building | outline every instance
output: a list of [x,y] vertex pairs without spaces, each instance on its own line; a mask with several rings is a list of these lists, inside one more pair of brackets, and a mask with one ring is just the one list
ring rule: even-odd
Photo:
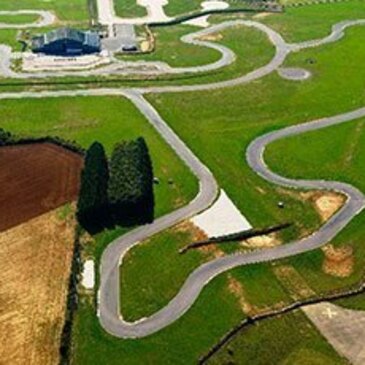
[[35,53],[43,53],[48,55],[67,56],[74,56],[86,54],[97,53],[101,51],[101,42],[98,33],[91,31],[83,31],[67,28],[61,28],[33,38],[32,43],[32,51]]

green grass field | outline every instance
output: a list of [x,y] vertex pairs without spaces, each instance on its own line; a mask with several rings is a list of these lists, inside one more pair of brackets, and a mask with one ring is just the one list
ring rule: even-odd
[[243,317],[234,298],[227,290],[226,280],[225,276],[221,276],[206,288],[193,307],[183,318],[157,334],[141,340],[120,340],[107,335],[101,328],[97,320],[95,311],[88,298],[83,298],[77,313],[73,334],[74,338],[73,363],[80,364],[101,365],[99,364],[118,365],[122,362],[129,365],[138,365],[142,363],[153,364],[174,364],[179,365],[196,364],[198,358],[202,355],[227,331]]
[[[196,251],[188,255],[179,255],[178,249],[192,240],[190,232],[177,232],[175,228],[154,237],[133,249],[126,255],[120,268],[121,282],[121,312],[126,320],[130,321],[134,321],[152,314],[166,305],[176,294],[189,274],[203,262],[203,255]],[[148,270],[144,269],[148,266]]]
[[[365,183],[362,172],[365,161],[365,145],[364,120],[360,120],[338,126],[324,129],[319,131],[307,133],[299,137],[295,137],[276,142],[270,145],[266,153],[266,159],[270,167],[279,173],[295,178],[324,179],[345,182],[354,185],[365,193]],[[364,274],[365,250],[363,243],[365,215],[363,212],[355,219],[351,223],[333,242],[337,245],[348,245],[354,247],[355,257],[355,273],[347,279],[336,279],[324,274],[320,275],[323,256],[321,252],[310,253],[293,260],[296,267],[307,279],[317,292],[323,292],[331,288],[344,287],[362,279]]]
[[[203,161],[212,169],[219,181],[236,203],[255,225],[263,225],[293,219],[304,231],[316,224],[316,219],[308,210],[308,204],[293,199],[276,187],[267,184],[255,175],[245,163],[244,153],[250,141],[268,131],[323,116],[336,114],[363,105],[364,99],[362,88],[365,72],[356,66],[365,60],[365,49],[359,41],[365,34],[365,27],[358,27],[349,30],[345,39],[340,42],[317,49],[307,50],[291,56],[285,64],[292,66],[305,67],[314,74],[308,82],[298,83],[282,80],[275,74],[248,85],[206,93],[192,93],[148,96],[164,117],[175,129]],[[287,210],[278,210],[275,203],[283,198],[287,203]],[[315,63],[310,65],[306,60],[310,58],[315,59]],[[188,113],[178,113],[178,109],[184,109]],[[201,108],[201,105],[209,105],[209,108]],[[351,58],[345,57],[349,53],[353,54]],[[343,75],[340,79],[336,75]]]
[[115,11],[118,16],[124,18],[128,18],[143,17],[147,15],[147,11],[146,8],[137,4],[136,0],[115,0],[114,3]]
[[[76,98],[11,101],[1,101],[0,111],[3,116],[1,127],[8,130],[25,136],[29,135],[36,136],[53,135],[76,141],[87,148],[93,141],[97,140],[104,144],[108,153],[110,153],[114,145],[121,140],[135,138],[139,136],[144,136],[150,148],[154,166],[155,175],[160,178],[161,183],[155,187],[157,205],[155,210],[158,216],[187,203],[194,197],[198,189],[196,180],[190,173],[188,169],[178,158],[155,131],[139,113],[130,102],[122,98],[104,97],[106,98]],[[175,182],[171,185],[167,184],[170,177]]]
[[[343,112],[365,104],[363,86],[365,71],[357,66],[365,61],[365,50],[361,42],[365,34],[365,28],[359,27],[348,30],[346,37],[339,43],[298,53],[288,59],[286,65],[304,67],[313,72],[313,77],[305,83],[296,83],[282,80],[275,74],[249,85],[206,93],[190,93],[174,95],[150,95],[150,99],[163,116],[194,151],[213,171],[220,184],[229,194],[237,205],[255,225],[260,226],[291,220],[297,226],[282,237],[286,241],[309,232],[319,225],[319,219],[310,204],[281,189],[267,184],[250,171],[245,162],[244,152],[249,142],[259,135],[271,130],[323,116]],[[227,292],[226,274],[208,286],[191,311],[174,325],[144,340],[136,341],[121,341],[105,336],[93,316],[95,308],[84,302],[78,313],[74,336],[75,347],[74,356],[75,363],[99,363],[104,355],[107,362],[113,364],[121,357],[131,364],[149,360],[153,364],[167,363],[192,364],[243,315],[238,308],[238,300]],[[175,251],[182,241],[166,232],[131,251],[122,269],[122,290],[125,296],[122,310],[128,319],[139,318],[161,308],[174,294],[189,271],[201,259],[193,257],[179,262]],[[302,316],[296,315],[290,319],[261,325],[242,336],[241,342],[234,351],[243,363],[256,361],[258,357],[279,364],[347,364],[344,360],[338,357],[313,327]],[[261,309],[290,301],[286,289],[274,278],[271,265],[257,265],[232,271],[231,275],[242,284],[248,301]],[[325,20],[319,6],[291,10],[286,14],[261,19],[283,29],[297,39],[305,39],[326,34],[330,24],[350,16],[352,3],[327,5],[329,17],[323,26],[310,30],[310,21],[303,21],[299,30],[294,24],[292,17],[311,19],[316,25]],[[293,266],[317,293],[351,285],[359,279],[362,261],[358,261],[354,275],[347,279],[336,279],[322,273],[321,268],[323,257],[320,250],[282,262]],[[354,247],[359,248],[363,217],[359,217],[336,241],[337,245],[352,240]],[[303,157],[298,147],[286,159],[298,154],[297,162],[310,161],[314,157],[323,162],[327,156],[317,158],[318,151]],[[137,273],[144,267],[152,268],[150,276],[146,273],[137,278]],[[285,201],[286,209],[278,210],[277,203],[280,199]],[[231,41],[241,45],[237,31]],[[361,16],[361,3],[355,1],[359,16]],[[229,361],[226,353],[216,361]],[[176,338],[184,338],[184,342],[176,345]],[[140,292],[132,288],[139,285],[144,287]],[[314,65],[307,62],[308,58],[316,59]],[[305,153],[310,141],[302,144]],[[218,318],[214,310],[219,307],[221,311]],[[341,6],[342,11],[334,11],[335,6]],[[338,139],[334,131],[334,147]],[[319,174],[322,170],[318,166],[314,169]],[[161,252],[166,252],[166,257],[161,259]],[[218,283],[223,286],[216,293]],[[354,165],[354,169],[359,171],[359,165]],[[220,321],[226,317],[224,325]]]
[[0,15],[0,23],[11,24],[25,24],[37,22],[36,21],[40,18],[36,15],[21,14],[19,15]]
[[332,347],[324,341],[322,337],[314,326],[310,323],[306,317],[301,311],[288,314],[272,319],[265,320],[251,327],[241,331],[230,341],[217,352],[207,363],[213,365],[231,364],[242,365],[249,364],[266,365],[270,364],[281,365],[349,365],[349,363],[334,351]]
[[352,0],[328,4],[316,4],[295,8],[287,8],[284,15],[271,15],[258,20],[268,25],[280,33],[287,42],[299,42],[311,39],[322,38],[329,34],[333,25],[338,22],[345,20],[363,19],[365,16],[365,0]]
[[120,56],[121,59],[132,61],[138,60],[155,61],[162,61],[166,62],[173,67],[184,67],[208,64],[217,61],[221,56],[219,52],[205,47],[200,47],[186,44],[180,41],[180,38],[184,35],[198,30],[194,27],[185,25],[177,25],[179,26],[154,28],[152,30],[154,34],[156,42],[156,47],[154,52],[147,54],[138,56],[134,55],[126,56]]
[[200,10],[201,8],[200,4],[204,1],[202,0],[187,0],[183,1],[175,0],[170,0],[166,6],[165,7],[165,11],[168,16],[176,16],[196,11]]
[[[148,95],[149,99],[171,126],[211,170],[240,210],[258,227],[291,221],[296,225],[281,236],[284,242],[309,233],[319,226],[319,218],[309,201],[304,201],[294,193],[265,183],[250,170],[245,161],[245,151],[251,140],[265,132],[324,116],[338,114],[364,105],[365,59],[365,26],[347,30],[345,39],[337,43],[291,55],[285,65],[307,68],[314,75],[308,81],[298,83],[282,80],[276,73],[248,85],[205,93],[193,93],[162,95]],[[96,138],[105,144],[109,153],[116,140],[144,135],[150,145],[156,173],[162,183],[156,187],[157,214],[161,215],[189,201],[197,191],[197,183],[186,168],[129,102],[122,98],[92,98],[1,101],[0,111],[3,116],[1,126],[14,132],[36,135],[53,134],[76,140],[86,147]],[[123,341],[108,336],[99,325],[92,298],[83,296],[76,317],[73,336],[73,364],[194,364],[215,342],[244,317],[237,298],[228,289],[228,275],[222,275],[207,286],[195,305],[182,319],[157,334],[139,341]],[[194,251],[181,259],[176,250],[190,238],[185,234],[169,230],[138,246],[129,253],[122,267],[122,311],[127,319],[133,320],[152,313],[167,303],[175,294],[190,271],[206,258]],[[364,182],[361,178],[365,155],[362,147],[364,143],[363,120],[346,125],[280,142],[270,147],[266,156],[271,166],[284,175],[330,178],[351,182],[364,189]],[[233,356],[224,349],[211,363],[253,363],[289,365],[345,364],[300,313],[263,323],[243,333],[232,346]],[[325,36],[333,24],[341,20],[365,17],[365,1],[354,1],[289,9],[283,15],[272,15],[257,19],[279,30],[288,41],[298,41]],[[221,43],[230,46],[238,55],[237,61],[227,68],[205,75],[158,81],[141,80],[143,85],[209,82],[236,77],[267,63],[275,53],[264,35],[255,30],[240,27],[222,32]],[[363,273],[365,256],[362,241],[364,236],[365,214],[358,217],[333,243],[337,245],[350,244],[356,249],[355,273],[347,279],[336,279],[321,272],[323,253],[317,251],[281,262],[294,267],[317,294],[355,284]],[[286,289],[274,276],[272,265],[258,265],[234,270],[229,274],[243,285],[246,300],[259,309],[288,303],[290,298]],[[215,59],[215,52],[182,45],[176,41],[186,31],[181,27],[158,30],[158,42],[169,45],[164,50],[161,46],[150,59],[161,59],[174,65],[201,64]],[[98,235],[94,246],[87,248],[98,262],[105,246],[124,231],[114,230]],[[57,15],[64,20],[84,20],[80,7],[73,13],[69,2],[59,1]],[[23,1],[5,5],[11,7],[30,7],[35,1]],[[182,4],[176,0],[170,4],[179,7],[195,6],[195,1]],[[348,306],[363,308],[362,300],[347,301]],[[46,8],[56,8],[55,2],[40,4]],[[277,201],[284,201],[286,209],[278,209]],[[142,84],[139,79],[125,84],[134,86]],[[171,176],[175,182],[172,187],[167,182]],[[47,85],[43,88],[56,88],[60,86]]]
[[0,10],[49,10],[54,11],[59,19],[63,21],[85,21],[89,19],[87,4],[87,0],[49,0],[45,1],[31,0],[24,0],[10,1],[2,0],[0,3]]
[[365,294],[362,294],[349,298],[337,301],[335,304],[340,305],[346,308],[357,310],[365,311]]
[[3,29],[1,30],[0,31],[0,44],[5,44],[11,47],[12,47],[12,49],[16,51],[20,51],[21,49],[21,44],[16,40],[17,34],[17,30],[9,29]]

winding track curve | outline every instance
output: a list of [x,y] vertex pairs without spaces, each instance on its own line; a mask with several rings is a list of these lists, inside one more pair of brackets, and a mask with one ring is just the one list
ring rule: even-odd
[[151,93],[180,92],[208,90],[235,86],[252,81],[267,75],[278,69],[290,52],[331,42],[341,38],[345,29],[350,26],[365,24],[365,20],[342,22],[334,26],[331,35],[322,40],[318,40],[296,44],[287,44],[280,35],[261,23],[253,22],[256,27],[263,29],[276,48],[276,55],[269,64],[237,79],[202,85],[155,87],[132,89],[105,89],[7,93],[0,94],[0,99],[41,98],[46,97],[121,95],[129,98],[190,168],[200,181],[200,191],[197,197],[188,205],[156,220],[153,224],[140,227],[116,240],[107,247],[102,257],[101,268],[101,281],[99,293],[99,312],[100,322],[107,332],[120,338],[141,338],[156,332],[172,323],[184,314],[196,300],[204,286],[216,276],[235,267],[255,263],[270,261],[299,254],[320,247],[329,241],[349,223],[365,206],[365,196],[353,186],[339,182],[292,180],[277,175],[268,169],[263,159],[263,155],[267,144],[279,139],[346,122],[365,116],[365,108],[330,118],[326,118],[276,131],[260,137],[251,143],[247,151],[247,160],[252,169],[261,176],[272,183],[294,188],[335,190],[346,194],[348,198],[343,208],[314,234],[302,240],[271,249],[259,250],[246,254],[231,255],[208,262],[192,272],[178,293],[168,305],[151,316],[134,323],[125,322],[121,317],[119,311],[119,267],[126,252],[141,241],[209,207],[216,197],[218,189],[216,181],[210,171],[197,158],[144,98],[142,94]]
[[[223,45],[206,40],[200,39],[206,36],[237,26],[245,26],[254,28],[268,35],[275,32],[261,23],[244,20],[235,20],[233,21],[228,21],[197,31],[184,35],[180,39],[182,42],[190,45],[205,47],[215,50],[220,53],[221,57],[216,61],[205,65],[188,67],[172,67],[165,62],[155,61],[121,61],[112,56],[112,63],[92,70],[76,71],[50,71],[20,72],[12,70],[11,65],[12,52],[11,47],[4,45],[0,45],[0,74],[6,77],[18,79],[41,79],[51,77],[57,77],[76,76],[81,77],[136,74],[143,75],[182,74],[190,74],[214,71],[230,65],[235,61],[236,57],[235,53],[230,49]],[[277,33],[273,38],[273,40],[281,38]]]
[[52,12],[44,10],[17,10],[15,11],[0,11],[0,16],[5,16],[28,15],[35,15],[41,18],[37,21],[32,23],[16,24],[5,23],[1,22],[0,25],[0,29],[27,29],[31,27],[34,28],[46,27],[54,23],[56,19],[55,15]]

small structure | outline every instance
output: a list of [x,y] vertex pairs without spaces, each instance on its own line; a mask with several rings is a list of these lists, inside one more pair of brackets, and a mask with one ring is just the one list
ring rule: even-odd
[[100,52],[101,46],[100,38],[97,32],[89,31],[83,31],[67,28],[59,28],[61,29],[54,30],[43,35],[33,38],[32,43],[32,51],[35,53],[43,53],[48,55],[65,56],[73,56],[96,53]]

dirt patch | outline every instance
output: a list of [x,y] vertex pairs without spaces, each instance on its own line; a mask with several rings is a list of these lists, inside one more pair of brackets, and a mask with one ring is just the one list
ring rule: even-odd
[[260,19],[265,18],[271,15],[272,15],[272,13],[266,12],[261,12],[263,13],[259,13],[253,16],[253,19]]
[[238,299],[240,307],[244,313],[248,314],[252,313],[253,309],[251,304],[245,299],[245,295],[243,285],[236,279],[230,274],[228,274],[228,290]]
[[228,278],[228,288],[229,292],[233,294],[238,300],[241,310],[247,315],[252,317],[253,316],[264,314],[269,312],[273,310],[280,309],[286,305],[287,303],[282,302],[278,302],[269,307],[270,306],[258,306],[251,302],[247,300],[247,296],[245,292],[244,284],[239,281],[230,274],[226,277]]
[[149,41],[144,40],[144,41],[141,42],[141,51],[143,52],[147,52],[151,49],[151,45]]
[[[195,225],[190,221],[184,221],[176,226],[175,230],[182,232],[189,232],[191,235],[191,241],[194,242],[206,240],[208,237],[205,232]],[[210,244],[210,245],[199,247],[198,251],[204,254],[207,258],[212,259],[222,257],[226,254],[215,244]]]
[[215,244],[211,244],[211,245],[199,247],[198,250],[211,259],[219,258],[225,256],[225,253]]
[[313,198],[315,207],[323,222],[327,221],[342,207],[345,202],[345,198],[343,195],[331,192],[326,192],[328,193],[314,195]]
[[223,39],[223,35],[220,33],[213,33],[211,34],[205,35],[198,38],[199,40],[204,41],[209,41],[213,42],[220,41]]
[[307,201],[311,202],[320,216],[322,221],[325,222],[330,218],[342,207],[346,200],[346,197],[343,195],[335,192],[327,191],[311,191],[298,193],[296,192],[280,188],[276,190],[281,193],[296,199],[303,201]]
[[75,223],[72,214],[61,219],[58,211],[53,211],[0,234],[0,260],[2,269],[0,291],[0,363],[16,365],[31,364],[57,364],[59,360],[59,354],[60,336],[63,328],[68,282],[73,252],[74,232]]
[[191,234],[191,237],[192,241],[199,241],[204,240],[208,238],[204,231],[203,231],[196,226],[190,221],[184,221],[180,223],[179,223],[175,228],[177,232],[187,232]]
[[336,248],[329,244],[322,249],[325,255],[325,258],[323,263],[322,270],[327,274],[337,277],[346,277],[350,276],[353,272],[354,268],[354,258],[353,251],[352,247],[348,246],[344,246]]
[[63,148],[49,143],[7,147],[0,147],[0,231],[3,231],[63,205],[76,199],[78,194],[80,173],[83,165],[82,157]]
[[240,242],[241,246],[248,248],[268,248],[277,246],[281,244],[281,240],[278,239],[276,234],[272,232],[272,234],[254,237],[251,238],[247,240]]
[[351,140],[350,146],[347,149],[346,158],[345,156],[344,166],[347,167],[350,165],[353,160],[354,156],[356,156],[356,153],[359,147],[361,141],[361,137],[364,130],[364,125],[365,125],[364,121],[360,121],[357,125],[355,131]]
[[293,267],[288,265],[281,266],[275,267],[274,266],[273,270],[276,276],[284,287],[289,291],[291,297],[295,300],[299,300],[309,298],[316,294],[309,286],[305,280]]
[[266,192],[263,188],[256,186],[255,188],[260,194],[265,195],[267,194],[267,190]]

